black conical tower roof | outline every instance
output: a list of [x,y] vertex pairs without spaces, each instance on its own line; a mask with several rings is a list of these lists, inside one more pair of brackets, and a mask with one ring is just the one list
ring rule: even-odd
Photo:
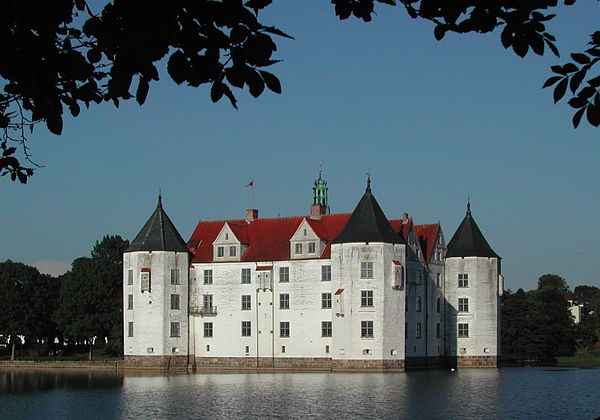
[[162,207],[161,195],[159,194],[157,207],[144,226],[132,242],[125,252],[146,251],[162,251],[185,252],[189,252],[186,244]]
[[379,242],[395,244],[403,242],[400,236],[395,233],[390,224],[371,191],[369,178],[367,182],[367,187],[365,192],[342,231],[332,243]]
[[447,250],[446,257],[467,257],[471,256],[500,258],[492,249],[486,240],[472,216],[470,208],[470,203],[467,203],[467,212],[462,222],[450,241],[447,246]]

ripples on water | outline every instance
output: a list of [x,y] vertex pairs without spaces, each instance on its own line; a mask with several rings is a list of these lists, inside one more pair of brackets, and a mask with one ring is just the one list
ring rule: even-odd
[[359,418],[474,418],[479,419],[502,418],[577,418],[588,419],[600,416],[600,370],[524,368],[500,369],[468,369],[457,371],[432,371],[404,373],[283,373],[205,374],[170,376],[134,376],[100,372],[41,371],[0,371],[0,418],[179,418],[327,418],[336,419]]

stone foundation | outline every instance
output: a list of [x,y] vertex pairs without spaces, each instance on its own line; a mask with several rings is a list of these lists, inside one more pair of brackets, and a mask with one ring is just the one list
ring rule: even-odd
[[125,355],[123,363],[125,368],[156,368],[160,369],[183,368],[187,368],[188,360],[188,356],[151,356]]
[[499,367],[499,360],[498,356],[458,356],[456,359],[456,366],[459,368],[467,368],[471,367],[484,368],[495,368]]
[[447,357],[439,356],[433,357],[407,357],[405,363],[405,367],[407,371],[414,370],[437,369],[445,368],[450,366],[450,362]]
[[262,358],[244,357],[195,357],[195,369],[268,369],[295,370],[311,370],[344,371],[360,370],[369,371],[404,371],[404,360],[377,360],[345,359],[341,360],[319,357]]

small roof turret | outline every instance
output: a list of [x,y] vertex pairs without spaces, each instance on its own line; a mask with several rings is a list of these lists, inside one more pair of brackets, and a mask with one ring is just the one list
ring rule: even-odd
[[162,206],[162,198],[159,192],[157,207],[144,226],[132,242],[125,252],[148,251],[161,251],[188,252],[187,245],[167,215]]
[[467,257],[472,256],[481,257],[500,258],[492,249],[486,240],[471,214],[470,201],[468,201],[466,214],[463,220],[447,246],[447,250],[446,257]]
[[371,180],[369,174],[365,192],[342,231],[332,243],[334,244],[345,243],[376,242],[390,243],[392,244],[403,243],[402,237],[395,233],[386,217],[371,191]]

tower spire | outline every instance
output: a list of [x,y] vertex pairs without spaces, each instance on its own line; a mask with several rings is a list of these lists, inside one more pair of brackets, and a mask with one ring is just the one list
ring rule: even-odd
[[367,183],[366,192],[371,193],[371,173],[370,168],[367,173],[368,178],[367,179]]
[[467,206],[467,210],[466,214],[469,216],[471,216],[470,199],[470,197],[468,197]]
[[161,189],[159,189],[158,200],[157,206],[160,207],[162,207],[162,198]]
[[318,177],[314,182],[313,189],[313,202],[311,208],[311,218],[315,219],[319,219],[321,215],[329,214],[330,210],[328,200],[328,192],[327,181],[322,178],[322,162],[319,162],[319,166]]

